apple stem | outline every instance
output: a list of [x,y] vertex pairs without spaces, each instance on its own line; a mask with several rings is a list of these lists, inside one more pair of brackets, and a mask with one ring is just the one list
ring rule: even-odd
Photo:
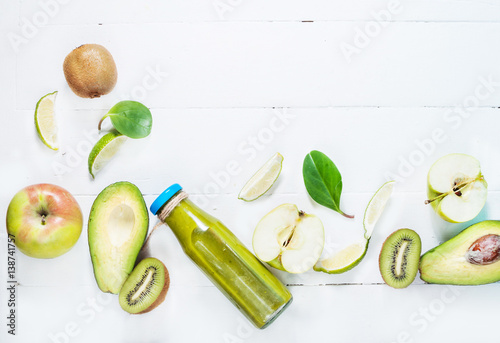
[[483,176],[482,175],[474,179],[469,179],[461,182],[455,185],[451,190],[436,197],[432,199],[428,199],[423,203],[428,204],[434,201],[442,198],[452,193],[454,193],[458,196],[462,196],[461,190],[467,186],[477,181],[483,180]]
[[445,196],[446,196],[451,193],[449,191],[448,193],[444,193],[432,199],[429,199],[425,200],[424,204],[428,204],[434,201],[444,197]]
[[46,216],[44,215],[42,215],[42,225],[45,225],[46,223]]

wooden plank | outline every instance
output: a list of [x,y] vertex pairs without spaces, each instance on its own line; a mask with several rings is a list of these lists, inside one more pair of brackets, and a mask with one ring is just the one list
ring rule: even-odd
[[[17,61],[17,109],[32,109],[42,94],[58,89],[63,109],[108,109],[119,100],[125,98],[137,98],[153,108],[220,108],[385,106],[383,107],[462,106],[469,107],[496,106],[500,100],[498,88],[500,77],[495,71],[500,57],[500,48],[495,39],[500,30],[500,23],[394,23],[382,30],[374,37],[358,38],[356,22],[291,23],[177,23],[136,26],[126,25],[92,26],[51,26],[21,47]],[[119,71],[119,80],[115,90],[110,95],[90,101],[79,98],[69,91],[62,72],[62,60],[71,50],[85,42],[92,42],[104,44],[114,55]],[[51,82],[32,82],[35,74],[37,80],[46,80]],[[476,91],[481,99],[472,99]]]
[[441,156],[453,152],[464,152],[474,156],[480,160],[491,190],[500,190],[500,182],[493,177],[500,159],[496,149],[496,123],[498,119],[498,109],[478,109],[470,112],[470,118],[462,118],[451,109],[425,108],[277,109],[227,109],[153,110],[154,121],[152,134],[146,139],[128,141],[100,174],[92,182],[87,169],[88,153],[98,138],[97,123],[105,111],[77,111],[57,108],[61,147],[59,152],[50,151],[40,141],[34,128],[32,111],[17,111],[10,121],[9,132],[24,134],[22,144],[7,144],[0,147],[6,168],[0,169],[4,180],[11,180],[4,185],[5,194],[12,194],[29,183],[50,182],[66,187],[75,194],[97,194],[110,183],[119,180],[131,180],[146,194],[157,194],[173,182],[182,183],[191,193],[206,194],[237,194],[245,183],[268,158],[278,151],[285,157],[283,173],[274,192],[300,194],[305,193],[301,172],[303,158],[312,149],[321,150],[331,157],[343,175],[345,192],[374,192],[386,179],[395,178],[401,181],[401,191],[425,192],[425,179],[431,164]]
[[276,0],[270,3],[263,0],[246,1],[242,0],[218,0],[185,2],[178,0],[167,2],[156,0],[140,3],[129,0],[101,2],[90,0],[85,5],[61,0],[44,0],[36,6],[28,2],[22,2],[21,18],[32,19],[38,11],[47,14],[49,25],[100,24],[112,24],[123,23],[132,24],[187,21],[263,21],[342,20],[372,20],[379,17],[373,14],[392,9],[398,9],[391,12],[389,21],[496,21],[500,19],[497,2],[490,0],[477,1],[441,0],[435,1],[409,0],[356,0],[347,2],[338,0],[319,0],[312,2]]
[[[284,283],[291,285],[376,284],[383,283],[378,266],[378,258],[382,244],[388,235],[399,228],[412,228],[421,235],[423,253],[451,237],[469,225],[485,219],[500,217],[500,193],[496,191],[489,194],[489,200],[483,212],[471,222],[460,224],[449,224],[438,218],[431,208],[422,204],[425,197],[424,192],[413,193],[399,192],[394,194],[372,237],[367,255],[360,265],[351,271],[343,274],[333,275],[311,271],[298,275],[290,274],[271,269]],[[346,193],[343,197],[342,205],[345,210],[356,215],[354,220],[347,219],[330,210],[313,203],[305,194],[275,194],[253,203],[245,203],[236,199],[235,195],[218,196],[208,201],[199,195],[193,195],[192,199],[197,203],[202,203],[205,210],[225,223],[252,252],[252,237],[255,226],[262,216],[277,206],[284,203],[296,203],[300,209],[317,215],[323,222],[325,229],[326,242],[323,256],[325,257],[361,239],[363,232],[362,220],[365,207],[371,197],[371,193]],[[79,241],[71,251],[61,257],[51,260],[42,260],[30,258],[21,253],[17,253],[18,281],[25,286],[95,286],[95,282],[88,248],[86,222],[95,196],[76,196],[85,218],[85,225]],[[170,270],[171,277],[178,285],[193,286],[211,286],[210,282],[192,263],[184,254],[174,235],[168,227],[164,226],[153,234],[150,247],[151,255],[163,261]],[[157,220],[150,214],[150,229],[156,224]],[[155,196],[145,196],[148,207],[153,201]],[[414,284],[423,284],[418,277]],[[61,274],[61,270],[68,271]]]
[[[152,336],[155,340],[228,342],[239,341],[251,342],[274,341],[319,341],[326,338],[342,342],[352,341],[403,342],[441,342],[444,331],[449,339],[469,341],[486,336],[482,331],[457,329],[470,327],[470,310],[471,302],[482,315],[480,327],[494,327],[496,320],[496,308],[490,304],[497,291],[497,285],[476,287],[416,286],[397,291],[385,285],[371,286],[290,287],[294,297],[293,304],[266,330],[258,330],[250,326],[242,315],[213,287],[188,287],[172,284],[165,302],[151,313],[138,316],[130,316],[121,309],[115,296],[102,294],[90,287],[18,287],[18,294],[20,301],[18,334],[14,341],[34,341],[61,342],[68,338],[70,342],[85,342],[105,339],[115,342],[139,341]],[[50,321],[40,320],[50,316]],[[3,329],[0,335],[6,335]]]

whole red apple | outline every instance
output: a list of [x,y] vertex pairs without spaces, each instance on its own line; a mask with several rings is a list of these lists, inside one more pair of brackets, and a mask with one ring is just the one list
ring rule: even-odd
[[64,188],[50,184],[39,184],[25,187],[15,195],[9,204],[6,221],[8,233],[14,237],[15,244],[20,251],[29,256],[39,258],[52,258],[62,255],[71,249],[77,241],[82,231],[83,219],[80,207],[73,196]]

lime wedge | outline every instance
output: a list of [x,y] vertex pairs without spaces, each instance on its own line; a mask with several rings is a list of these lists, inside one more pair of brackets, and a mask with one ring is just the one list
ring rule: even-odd
[[251,201],[255,200],[261,196],[269,190],[279,176],[282,168],[283,156],[279,153],[277,153],[266,162],[250,179],[244,186],[240,192],[238,198],[245,201]]
[[59,146],[57,136],[57,125],[55,119],[55,113],[54,109],[55,101],[57,95],[57,91],[47,94],[44,96],[37,102],[35,112],[35,123],[38,135],[44,144],[48,147],[53,150],[58,150]]
[[367,251],[368,245],[368,240],[363,238],[360,242],[350,245],[329,258],[319,261],[314,267],[314,271],[322,271],[331,274],[338,274],[343,273],[353,268],[358,264],[359,264],[364,257]]
[[395,181],[389,181],[382,185],[376,192],[372,197],[366,208],[363,221],[363,225],[365,230],[365,238],[369,241],[374,228],[384,209],[393,191]]
[[314,268],[315,271],[320,271],[331,274],[336,274],[343,273],[353,268],[359,264],[366,254],[371,236],[374,228],[384,209],[392,193],[394,185],[394,181],[390,181],[382,185],[371,198],[366,208],[363,223],[364,229],[365,231],[364,236],[360,242],[350,245],[329,258],[318,261]]
[[115,130],[114,130],[102,137],[95,145],[90,153],[88,161],[88,166],[89,172],[94,179],[95,176],[109,161],[118,151],[121,146],[127,138]]

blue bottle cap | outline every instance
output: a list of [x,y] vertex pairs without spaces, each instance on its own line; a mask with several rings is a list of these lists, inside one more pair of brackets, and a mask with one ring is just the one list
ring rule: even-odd
[[179,184],[173,184],[157,197],[150,207],[150,211],[155,215],[156,215],[160,208],[167,202],[178,192],[183,189],[182,188]]

